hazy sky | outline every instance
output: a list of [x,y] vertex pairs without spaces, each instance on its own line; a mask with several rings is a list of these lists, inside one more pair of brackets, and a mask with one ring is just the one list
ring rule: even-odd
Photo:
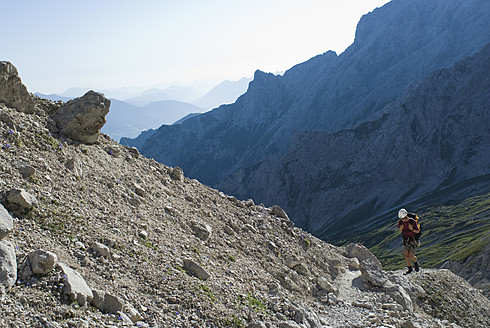
[[316,55],[332,50],[340,54],[353,42],[356,25],[361,16],[385,4],[388,0],[178,0],[86,0],[82,1],[60,0],[3,0],[1,4],[2,10],[2,45],[0,60],[10,61],[16,66],[23,81],[31,92],[59,93],[71,87],[88,87],[96,89],[106,89],[130,86],[150,86],[158,84],[204,80],[215,83],[226,79],[237,80],[242,77],[250,77],[256,69],[271,72],[283,71]]

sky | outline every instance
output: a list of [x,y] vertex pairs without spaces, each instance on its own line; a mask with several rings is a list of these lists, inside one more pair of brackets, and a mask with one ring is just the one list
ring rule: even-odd
[[73,87],[84,87],[96,89],[113,89],[132,86],[150,87],[174,85],[213,85],[225,80],[237,80],[243,77],[252,77],[255,70],[275,73],[284,71],[319,54],[332,50],[340,54],[354,41],[355,28],[362,15],[384,5],[389,0],[158,0],[86,0],[82,1],[62,0],[0,0],[2,9],[2,45],[0,60],[10,61],[17,67],[20,77],[30,92],[59,93]]

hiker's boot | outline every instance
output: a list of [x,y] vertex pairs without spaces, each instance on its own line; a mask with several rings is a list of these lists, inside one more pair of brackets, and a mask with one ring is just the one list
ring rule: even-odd
[[415,270],[417,272],[419,272],[420,269],[419,264],[418,262],[414,262]]
[[406,275],[407,275],[411,273],[412,271],[412,266],[408,266],[408,271],[403,274]]

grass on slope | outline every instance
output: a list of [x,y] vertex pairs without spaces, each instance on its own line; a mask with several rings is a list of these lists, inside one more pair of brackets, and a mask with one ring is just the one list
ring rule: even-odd
[[[479,252],[490,243],[490,194],[469,198],[457,203],[425,207],[412,211],[418,213],[423,229],[421,240],[421,245],[418,250],[418,258],[425,267],[435,267],[448,260],[461,261]],[[379,228],[359,236],[356,241],[360,242],[370,249],[378,258],[387,270],[399,269],[405,265],[402,253],[401,237],[397,227],[397,220],[394,221]]]

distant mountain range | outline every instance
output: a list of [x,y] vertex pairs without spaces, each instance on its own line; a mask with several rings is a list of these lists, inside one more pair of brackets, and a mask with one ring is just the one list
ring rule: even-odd
[[245,93],[252,78],[243,78],[237,81],[230,81],[226,80],[216,86],[204,95],[202,97],[190,102],[199,107],[208,109],[212,109],[217,107],[223,104],[230,104],[235,102],[239,96]]
[[[143,131],[156,128],[163,124],[172,124],[177,121],[180,123],[190,117],[226,103],[232,103],[242,94],[246,91],[250,78],[243,78],[237,81],[225,81],[217,85],[200,97],[197,88],[192,87],[182,87],[172,86],[165,89],[151,89],[142,91],[136,96],[123,100],[116,99],[111,97],[111,104],[110,111],[106,118],[107,122],[102,131],[118,141],[123,137],[134,138]],[[55,101],[61,100],[65,102],[82,95],[90,89],[84,88],[71,88],[59,95],[55,94],[34,93],[39,97]],[[111,90],[101,90],[98,92],[123,95],[129,92],[134,93],[136,88],[123,88]],[[192,102],[179,101],[186,100]]]
[[[448,199],[462,192],[466,195],[488,191],[490,166],[488,123],[490,110],[489,89],[484,76],[477,71],[489,58],[487,49],[472,59],[463,59],[474,55],[490,42],[490,2],[482,0],[455,1],[421,0],[394,0],[362,17],[357,27],[354,43],[340,56],[330,51],[295,66],[280,76],[257,71],[247,91],[236,102],[190,118],[178,125],[163,125],[137,146],[143,154],[169,165],[182,167],[187,175],[242,199],[252,198],[267,205],[277,204],[286,209],[293,221],[324,239],[356,226],[362,229],[375,218],[392,213],[399,207],[429,197],[435,199],[443,194]],[[129,140],[124,141],[129,145],[137,145]]]

